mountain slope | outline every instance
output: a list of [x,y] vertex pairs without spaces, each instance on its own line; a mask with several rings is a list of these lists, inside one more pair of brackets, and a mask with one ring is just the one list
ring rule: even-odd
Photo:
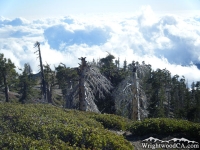
[[[1,108],[0,117],[0,149],[72,149],[76,148],[85,149],[119,149],[129,150],[134,148],[128,141],[123,138],[123,136],[119,136],[105,129],[103,125],[96,120],[101,120],[102,116],[98,117],[98,114],[93,113],[89,113],[73,110],[62,109],[48,104],[28,104],[22,105],[16,104],[0,103],[0,110]],[[107,115],[108,119],[110,117],[110,121],[111,126],[106,125],[109,127],[119,129],[126,128],[125,121],[126,119],[116,116],[116,117]],[[122,119],[121,120],[116,123],[118,119]],[[122,124],[124,119],[124,125]]]

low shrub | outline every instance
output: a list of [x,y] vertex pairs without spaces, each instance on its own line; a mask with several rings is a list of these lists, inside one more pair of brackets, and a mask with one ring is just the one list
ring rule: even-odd
[[116,130],[127,130],[129,127],[131,123],[131,121],[129,119],[119,116],[111,114],[92,114],[94,115],[90,115],[90,118],[94,119],[99,122],[104,126],[104,128]]
[[146,119],[142,121],[139,121],[133,122],[131,126],[130,125],[130,130],[133,135],[138,135],[142,136],[151,134],[164,135],[173,135],[180,134],[183,136],[188,137],[192,139],[196,139],[196,140],[200,139],[200,124],[198,123],[194,123],[189,121],[183,120],[172,119],[166,118],[153,118],[149,119]]
[[[20,104],[0,103],[0,149],[61,149],[65,150],[70,149],[88,149],[86,150],[92,149],[99,150],[104,149],[129,150],[134,148],[129,142],[125,140],[123,136],[119,136],[107,130],[100,122],[96,121],[95,117],[91,117],[92,115],[97,116],[99,114],[90,113],[74,110],[66,110],[47,104],[26,104],[24,105]],[[121,125],[120,128],[124,128]]]

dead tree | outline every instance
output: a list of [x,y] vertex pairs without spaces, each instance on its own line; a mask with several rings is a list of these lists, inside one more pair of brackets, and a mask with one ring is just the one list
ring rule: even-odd
[[40,47],[40,43],[37,41],[34,45],[34,47],[38,47],[38,50],[34,53],[38,52],[40,64],[40,68],[41,78],[41,87],[42,99],[46,100],[46,87],[44,75],[43,66],[41,54]]
[[56,75],[55,71],[54,71],[51,69],[49,64],[48,63],[42,67],[44,67],[45,86],[46,86],[46,94],[47,102],[49,103],[53,103],[53,89],[57,83],[56,82]]
[[9,88],[7,82],[7,76],[3,71],[2,75],[3,73],[3,81],[4,85],[5,89],[4,87],[5,91],[4,89],[5,94],[6,102],[9,102],[9,98],[8,94],[9,92]]
[[85,86],[85,82],[86,68],[87,70],[86,66],[87,67],[85,59],[86,57],[83,58],[82,56],[81,58],[78,59],[81,60],[81,64],[79,70],[78,69],[79,81],[79,109],[83,111],[86,111],[87,109],[87,105],[85,97],[86,96],[85,93],[86,95]]
[[[78,99],[79,107],[80,110],[85,111],[99,112],[99,111],[95,103],[95,96],[99,96],[99,98],[103,98],[104,96],[104,92],[107,93],[109,93],[111,88],[112,88],[111,82],[105,77],[102,75],[96,65],[91,63],[92,64],[87,63],[86,58],[87,57],[82,57],[78,59],[82,60],[81,61],[81,63],[78,69],[77,70],[79,76],[78,81],[78,85],[68,94],[68,98],[70,98],[70,104],[70,105],[74,105],[72,103],[76,103]],[[78,98],[77,99],[76,97],[78,94]]]
[[125,117],[127,117],[134,120],[139,120],[142,118],[148,117],[147,116],[148,112],[147,111],[147,99],[145,94],[140,83],[140,78],[138,78],[138,73],[141,74],[142,74],[149,69],[145,66],[147,65],[135,65],[135,63],[132,63],[131,67],[131,71],[129,76],[124,79],[115,90],[113,93],[113,97],[115,101],[115,105],[116,113]]
[[132,91],[134,95],[132,99],[132,106],[133,104],[132,108],[133,106],[132,113],[132,119],[135,120],[140,120],[140,116],[139,109],[140,105],[139,104],[139,96],[138,83],[137,70],[137,66],[136,68],[135,64],[131,64],[133,65],[133,69],[132,73],[133,77],[133,84]]

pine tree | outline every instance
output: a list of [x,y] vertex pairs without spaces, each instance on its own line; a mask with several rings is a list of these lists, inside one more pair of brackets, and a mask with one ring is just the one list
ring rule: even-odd
[[0,54],[0,79],[2,80],[0,84],[1,84],[1,85],[4,89],[5,98],[6,100],[4,101],[9,102],[9,86],[11,86],[11,85],[16,79],[17,74],[15,70],[15,66],[13,62],[12,64],[12,61],[9,59],[4,58],[4,55],[2,54]]
[[195,107],[194,120],[192,121],[199,122],[200,122],[200,81],[196,82],[195,88],[196,86],[195,100],[195,104],[194,109]]
[[29,64],[27,62],[24,66],[24,67],[23,71],[21,75],[19,75],[19,85],[20,89],[19,94],[20,92],[21,96],[19,100],[19,102],[23,103],[22,104],[26,103],[26,102],[31,100],[32,97],[34,97],[34,93],[33,86],[36,85],[36,81],[33,78],[32,74],[32,70]]
[[77,108],[78,106],[73,105],[73,97],[75,97],[76,92],[74,92],[74,88],[76,88],[78,83],[78,76],[77,72],[75,68],[71,68],[67,67],[62,63],[57,67],[55,68],[56,70],[56,77],[59,88],[62,90],[63,99],[65,100],[66,104],[65,103],[67,109],[68,108]]
[[170,104],[172,103],[168,100],[171,100],[168,93],[166,92],[170,92],[171,88],[171,76],[169,71],[165,69],[161,70],[162,69],[157,69],[156,71],[152,71],[150,78],[146,81],[152,86],[149,87],[148,94],[149,98],[150,96],[149,107],[149,117],[164,117],[169,116]]
[[100,59],[101,69],[101,71],[107,78],[111,80],[111,83],[113,79],[113,75],[116,70],[117,70],[117,66],[115,64],[114,66],[113,60],[116,58],[112,55],[110,53],[107,57]]

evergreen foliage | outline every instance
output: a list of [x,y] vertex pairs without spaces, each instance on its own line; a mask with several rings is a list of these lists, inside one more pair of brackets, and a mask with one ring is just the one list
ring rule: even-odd
[[[101,123],[92,118],[98,114],[82,112],[74,110],[64,110],[60,108],[47,104],[24,104],[26,105],[0,103],[0,108],[1,109],[0,116],[0,126],[1,130],[0,135],[0,149],[84,149],[97,149],[101,150],[103,149],[128,150],[133,149],[133,146],[121,136],[119,136],[109,131],[103,127]],[[121,118],[116,116],[116,120],[120,120]],[[112,124],[112,121],[109,123]],[[112,117],[115,118],[115,116]]]
[[15,70],[15,66],[10,59],[8,59],[4,58],[4,54],[1,54],[0,52],[0,88],[3,88],[3,91],[5,95],[5,101],[8,102],[10,101],[9,96],[9,90],[13,88],[14,87],[16,82],[15,83],[17,76],[17,74]]
[[63,96],[64,94],[65,96],[68,92],[68,89],[70,89],[74,87],[74,85],[78,83],[77,80],[78,82],[78,76],[77,71],[73,68],[67,67],[64,65],[61,64],[59,65],[56,67],[55,66],[56,74],[56,78],[60,89],[62,89]]
[[150,119],[146,119],[141,122],[142,121],[137,121],[131,124],[130,131],[131,131],[133,135],[138,136],[151,135],[155,135],[174,136],[179,136],[183,137],[188,138],[191,140],[193,140],[200,141],[200,124],[198,123],[194,123],[189,121],[183,120],[172,119],[166,118],[152,118]]
[[114,61],[115,57],[112,54],[108,53],[108,54],[105,58],[101,58],[99,62],[98,62],[101,73],[111,82],[114,88],[112,89],[110,93],[105,94],[105,99],[98,99],[97,104],[101,112],[112,113],[116,113],[115,104],[115,100],[113,100],[112,95],[112,93],[119,84],[125,79],[128,74],[128,71],[120,68],[118,59],[114,65]]
[[33,89],[33,87],[36,83],[35,79],[32,76],[32,70],[29,64],[25,64],[24,67],[24,69],[21,75],[19,75],[19,93],[21,96],[19,100],[19,102],[21,102],[23,104],[29,100],[29,101],[34,97],[34,93],[35,93]]
[[[106,92],[97,92],[90,96],[101,113],[112,113],[124,116],[125,117],[129,117],[133,105],[130,100],[124,100],[127,98],[131,99],[126,94],[122,94],[123,89],[126,87],[128,79],[133,71],[133,64],[136,64],[137,68],[137,74],[139,86],[140,108],[144,108],[144,110],[148,110],[148,117],[153,118],[161,117],[185,119],[196,122],[200,122],[200,81],[192,83],[191,88],[187,86],[185,77],[180,77],[177,75],[172,76],[170,72],[166,69],[162,69],[152,70],[151,65],[145,64],[144,60],[141,65],[140,63],[134,61],[128,65],[126,59],[122,67],[119,64],[120,57],[115,62],[115,57],[109,53],[105,58],[101,58],[98,63],[93,60],[93,62],[89,63],[90,68],[97,68],[91,70],[100,70],[100,73],[112,84],[113,88]],[[48,102],[72,109],[79,109],[78,93],[74,92],[78,85],[79,79],[78,68],[70,68],[61,63],[59,66],[55,66],[55,70],[52,70],[48,64],[44,66],[45,87],[47,92]],[[4,58],[4,54],[0,54],[0,89],[1,87],[0,96],[1,100],[7,102],[11,100],[12,102],[11,92],[20,93],[19,100],[22,103],[30,102],[35,99],[41,98],[34,83],[35,76],[31,74],[30,65],[26,63],[22,74],[18,75],[15,70],[15,64],[9,59]],[[116,107],[117,97],[119,100],[119,96],[121,100],[124,99],[122,108]],[[98,83],[94,80],[91,82],[93,86],[86,84],[91,90],[95,90],[94,85]],[[61,90],[63,92],[59,95],[53,92],[58,86]],[[92,75],[90,73],[86,80],[92,79]],[[99,97],[99,94],[104,95],[104,99]],[[123,85],[126,86],[121,89],[119,87]],[[72,99],[75,103],[72,106]],[[61,102],[65,100],[65,104]],[[131,96],[134,97],[133,92]]]
[[118,130],[124,130],[124,131],[128,130],[130,125],[131,125],[132,121],[126,118],[125,118],[111,114],[93,114],[90,116],[93,120],[94,119],[99,122],[105,127],[103,128]]

